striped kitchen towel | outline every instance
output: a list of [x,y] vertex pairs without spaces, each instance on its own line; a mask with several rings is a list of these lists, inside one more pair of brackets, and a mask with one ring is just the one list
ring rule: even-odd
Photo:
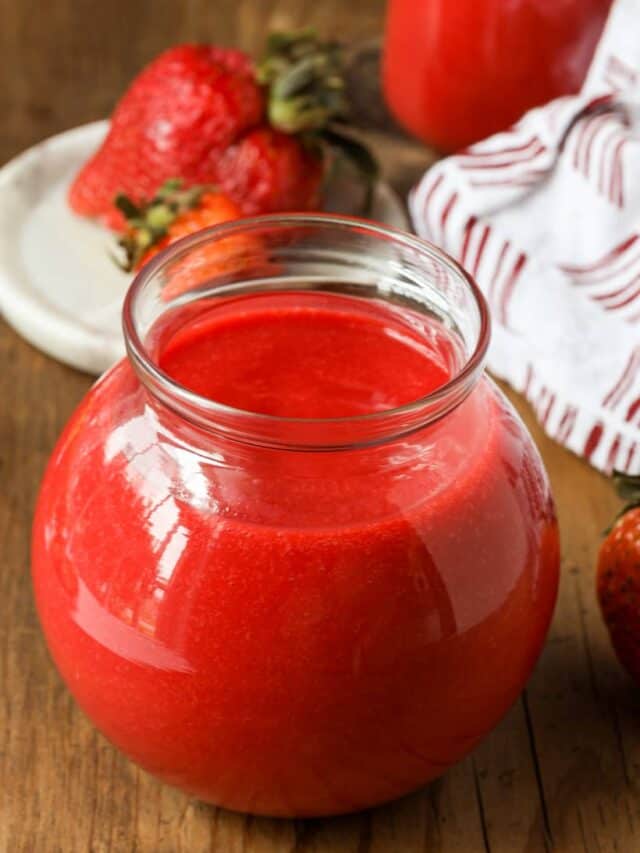
[[640,473],[640,36],[640,0],[616,0],[582,92],[527,113],[517,125],[431,167],[409,196],[415,231],[455,256],[477,280],[489,302],[493,318],[493,338],[488,368],[528,397],[547,433],[600,469]]

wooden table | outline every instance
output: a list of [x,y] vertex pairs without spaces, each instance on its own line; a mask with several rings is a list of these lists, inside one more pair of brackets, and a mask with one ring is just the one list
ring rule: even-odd
[[[613,658],[594,598],[593,567],[600,534],[618,504],[606,480],[541,434],[525,402],[515,400],[541,448],[553,481],[562,525],[564,562],[559,602],[547,647],[526,691],[499,727],[474,754],[439,781],[409,797],[371,812],[329,820],[291,822],[251,818],[208,807],[160,784],[119,755],[80,714],[51,665],[36,621],[29,580],[29,531],[34,500],[45,461],[62,426],[92,380],[39,354],[4,325],[0,326],[0,539],[3,557],[0,574],[0,853],[130,853],[169,853],[209,851],[220,853],[436,853],[544,851],[640,851],[640,700]],[[105,115],[134,71],[166,45],[184,39],[213,39],[255,50],[268,27],[313,24],[322,32],[360,40],[380,35],[384,0],[163,0],[59,1],[49,4],[0,0],[0,162],[44,136]],[[378,140],[388,174],[403,188],[427,160],[426,151]]]

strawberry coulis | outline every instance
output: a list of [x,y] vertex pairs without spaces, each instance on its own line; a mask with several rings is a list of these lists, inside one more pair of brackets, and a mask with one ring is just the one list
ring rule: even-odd
[[200,395],[235,408],[281,417],[312,418],[350,417],[384,411],[417,400],[446,383],[460,356],[453,339],[433,323],[429,328],[433,339],[427,343],[425,328],[413,329],[407,322],[407,316],[382,309],[353,311],[354,301],[346,297],[297,295],[294,299],[287,295],[245,299],[231,304],[226,310],[214,309],[176,333],[164,346],[159,361],[161,368],[181,384]]
[[[324,452],[267,449],[226,439],[191,435],[172,413],[152,401],[124,361],[98,382],[76,411],[54,453],[42,489],[34,528],[33,565],[38,608],[52,655],[79,704],[106,735],[142,767],[204,799],[236,809],[279,815],[315,815],[362,808],[397,796],[444,772],[494,726],[518,695],[540,651],[557,591],[557,535],[551,500],[537,453],[505,400],[485,378],[451,414],[409,435],[374,447]],[[158,365],[177,382],[220,403],[269,415],[310,418],[366,415],[404,404],[439,388],[461,368],[458,340],[437,322],[402,309],[340,295],[291,293],[232,300],[193,318],[162,342]]]

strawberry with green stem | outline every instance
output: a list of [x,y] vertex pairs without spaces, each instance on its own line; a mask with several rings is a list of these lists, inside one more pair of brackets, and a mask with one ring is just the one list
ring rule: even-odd
[[[127,225],[125,233],[119,238],[119,245],[124,255],[121,265],[126,271],[137,271],[159,252],[177,240],[207,228],[237,219],[241,216],[240,208],[227,196],[216,188],[196,186],[185,189],[180,180],[172,180],[165,183],[151,200],[136,203],[123,194],[117,197],[116,204]],[[264,259],[261,243],[253,237],[237,235],[206,243],[193,250],[173,264],[166,274],[166,281],[162,295],[165,300],[204,284],[219,275],[232,272],[248,262],[262,263]]]
[[257,68],[257,78],[265,86],[267,93],[267,115],[271,126],[283,132],[297,135],[309,149],[314,149],[322,155],[326,178],[336,160],[345,160],[352,164],[365,189],[364,210],[368,211],[371,206],[373,188],[379,172],[378,165],[368,148],[352,135],[349,126],[349,102],[346,91],[343,49],[338,42],[319,42],[314,31],[309,29],[295,33],[277,32],[269,37],[265,56]]
[[319,207],[322,182],[338,152],[346,153],[369,190],[376,173],[375,162],[359,142],[344,133],[347,112],[340,48],[336,44],[320,42],[312,32],[273,35],[269,41],[265,58],[257,67],[242,52],[204,45],[181,45],[160,55],[136,77],[116,107],[105,142],[75,178],[68,195],[72,209],[82,215],[96,218],[117,231],[126,227],[120,210],[112,204],[117,194],[125,194],[136,205],[151,197],[169,179],[180,179],[185,187],[216,184],[246,214],[313,209]]

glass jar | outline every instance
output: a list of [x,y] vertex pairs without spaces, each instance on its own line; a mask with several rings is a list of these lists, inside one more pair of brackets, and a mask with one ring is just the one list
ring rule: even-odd
[[[362,221],[327,216],[303,215],[239,221],[193,235],[164,251],[139,274],[125,299],[124,326],[128,356],[99,379],[75,412],[55,449],[42,484],[33,531],[33,574],[38,612],[53,659],[80,706],[109,739],[145,769],[203,799],[234,809],[273,815],[318,815],[359,809],[396,797],[434,778],[474,747],[515,701],[539,655],[555,602],[558,577],[558,538],[552,498],[539,455],[518,416],[482,369],[490,333],[486,302],[469,276],[441,251],[409,235]],[[193,393],[159,369],[159,354],[168,336],[204,312],[233,310],[245,297],[275,298],[282,294],[295,302],[343,294],[365,311],[385,306],[444,328],[459,344],[460,363],[449,382],[421,400],[372,414],[321,420],[275,417],[231,408]],[[216,250],[217,272],[198,261]]]
[[509,127],[528,110],[558,97],[579,92],[613,0],[432,0],[389,0],[386,24],[383,81],[387,102],[398,120],[414,135],[444,151],[454,151]]

